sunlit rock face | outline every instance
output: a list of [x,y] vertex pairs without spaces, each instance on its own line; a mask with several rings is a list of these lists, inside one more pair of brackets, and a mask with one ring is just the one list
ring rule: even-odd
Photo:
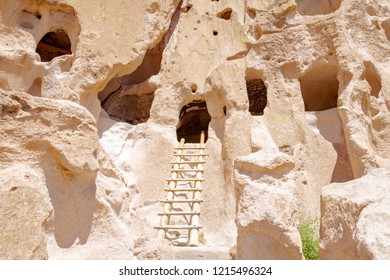
[[[381,192],[390,164],[390,83],[388,58],[390,54],[390,4],[386,1],[322,1],[296,0],[270,1],[150,0],[142,1],[0,0],[0,182],[0,228],[7,228],[0,235],[0,259],[173,259],[176,252],[167,241],[160,244],[154,239],[157,233],[153,226],[158,224],[165,179],[169,177],[174,149],[182,138],[191,143],[199,142],[201,132],[205,131],[207,152],[201,221],[202,244],[226,257],[231,247],[236,259],[303,259],[302,246],[298,229],[299,223],[312,217],[321,219],[321,258],[388,258],[387,239],[390,229],[373,226],[386,212],[381,200],[370,201],[359,215],[351,205],[373,193]],[[359,191],[351,192],[347,207],[341,212],[334,207],[350,187],[358,186]],[[347,252],[337,244],[349,239]],[[372,179],[368,192],[360,188]],[[203,255],[216,255],[201,249]],[[348,218],[357,217],[352,224]]]

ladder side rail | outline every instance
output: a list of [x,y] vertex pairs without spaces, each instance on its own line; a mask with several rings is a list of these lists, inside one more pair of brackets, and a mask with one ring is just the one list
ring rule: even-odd
[[[165,226],[169,224],[170,216],[168,215],[162,215],[160,219],[160,226]],[[162,228],[159,228],[157,238],[161,240],[165,238],[166,236],[166,229]],[[163,211],[166,212],[170,212],[172,208],[172,204],[171,202],[168,202],[164,203]],[[167,195],[167,200],[173,200],[174,196],[174,192],[168,190]],[[170,181],[168,187],[170,189],[174,189],[176,186],[176,181]],[[178,177],[178,172],[173,171],[171,175],[172,179],[177,179]],[[184,152],[182,151],[184,150],[179,150],[178,153],[178,157],[177,155],[175,161],[180,161],[180,157],[179,155]],[[184,146],[185,139],[183,137],[180,142],[180,148],[183,148]],[[179,169],[180,165],[175,163],[174,168],[175,169]]]
[[[189,230],[189,246],[198,246],[199,238],[199,228],[194,228]],[[191,225],[194,226],[198,226],[199,224],[200,215],[196,214],[191,216]],[[198,202],[194,202],[192,206],[192,210],[193,212],[200,213],[200,203]],[[195,191],[193,195],[193,199],[199,200],[202,199],[200,191]],[[205,134],[203,130],[201,133],[200,142],[200,147],[204,147]],[[201,189],[202,187],[202,181],[196,181],[195,184],[195,188],[197,189]],[[203,172],[197,172],[196,174],[196,178],[201,180],[203,176]],[[203,163],[198,163],[197,169],[199,170],[203,170]],[[199,161],[202,162],[204,159],[203,155],[199,155]]]

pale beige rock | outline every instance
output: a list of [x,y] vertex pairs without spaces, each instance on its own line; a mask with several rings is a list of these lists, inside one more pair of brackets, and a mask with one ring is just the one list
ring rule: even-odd
[[[122,75],[133,72],[141,63],[147,49],[154,46],[168,28],[170,19],[179,0],[165,1],[134,1],[128,2],[129,8],[123,8],[123,1],[112,1],[108,3],[104,0],[94,1],[91,9],[91,3],[83,1],[61,0],[60,4],[56,1],[46,1],[24,0],[10,1],[1,1],[3,39],[9,42],[1,57],[7,62],[2,64],[8,74],[2,78],[1,84],[7,89],[28,91],[36,79],[41,78],[42,84],[40,95],[45,97],[69,99],[78,102],[89,109],[97,119],[101,108],[97,98],[97,92],[103,88],[110,78],[118,74]],[[61,28],[67,32],[72,44],[72,54],[56,58],[49,62],[41,62],[39,57],[35,52],[36,45],[45,34],[54,28]],[[34,15],[41,15],[39,19]]]
[[378,169],[371,172],[363,177],[346,183],[332,184],[323,188],[321,200],[321,238],[320,255],[321,259],[390,259],[390,244],[389,236],[390,232],[389,215],[389,197],[388,193],[390,178],[390,171],[385,169]]
[[[77,240],[82,243],[86,241],[90,231],[95,200],[95,187],[94,183],[98,166],[96,158],[97,152],[97,131],[94,125],[93,117],[81,106],[68,101],[52,101],[48,99],[36,98],[21,92],[6,92],[0,91],[0,126],[2,132],[0,136],[1,150],[1,157],[0,168],[7,171],[10,166],[25,166],[27,170],[36,170],[33,177],[30,171],[24,171],[22,167],[19,172],[27,172],[25,177],[21,179],[20,197],[16,196],[17,192],[13,193],[15,202],[5,197],[5,201],[10,200],[7,207],[10,214],[20,215],[20,211],[27,211],[31,206],[31,223],[42,227],[45,221],[45,230],[54,236],[59,247],[65,248],[70,246]],[[12,177],[6,180],[5,188],[11,187],[18,182],[12,182]],[[19,210],[15,205],[18,201],[27,206]],[[19,226],[22,220],[17,219],[12,222]],[[28,258],[29,253],[25,252],[20,258]],[[33,212],[41,212],[34,217]],[[18,244],[13,244],[13,248],[18,248]],[[47,251],[44,246],[40,251]],[[46,244],[45,237],[41,243]],[[29,229],[21,232],[27,233]]]
[[245,157],[240,157],[235,160],[236,176],[236,183],[240,193],[240,197],[236,222],[238,230],[236,259],[302,259],[302,247],[300,237],[298,230],[298,200],[297,187],[291,175],[290,171],[294,168],[294,164],[288,155],[272,150],[262,150]]
[[1,183],[0,192],[0,226],[2,230],[0,232],[0,259],[20,260],[23,259],[48,259],[48,254],[46,246],[47,242],[45,232],[47,221],[53,210],[48,193],[40,172],[22,163],[7,167],[0,171],[0,179]]
[[381,201],[368,206],[361,212],[357,226],[356,237],[359,254],[359,259],[390,259],[390,243],[389,232],[390,234],[389,226],[389,205],[390,199],[387,197]]
[[175,260],[230,260],[229,248],[225,247],[205,247],[201,246],[199,247],[173,247],[173,254],[172,259]]
[[167,240],[159,240],[155,238],[143,237],[135,240],[133,244],[134,252],[135,257],[140,260],[160,260],[164,259],[167,260],[172,259],[172,248]]

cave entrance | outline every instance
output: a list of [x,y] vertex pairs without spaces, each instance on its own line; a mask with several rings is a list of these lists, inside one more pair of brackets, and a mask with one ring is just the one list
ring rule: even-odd
[[321,111],[326,110],[337,107],[338,94],[339,88],[339,81],[337,80],[338,68],[333,65],[323,65],[323,66],[310,70],[301,77],[300,80],[301,91],[305,107],[305,111]]
[[205,132],[205,143],[208,138],[208,128],[211,117],[207,110],[207,106],[205,101],[201,100],[195,100],[186,105],[181,109],[179,117],[179,122],[177,128],[177,139],[180,143],[181,138],[184,138],[186,143],[200,143],[200,138],[202,130]]
[[42,62],[49,62],[56,57],[64,55],[68,55],[72,54],[71,47],[71,42],[66,32],[62,28],[52,32],[47,33],[40,41],[37,46],[36,51],[40,56]]
[[147,122],[150,116],[151,107],[153,103],[154,97],[154,92],[146,93],[140,95],[134,94],[126,94],[125,90],[119,92],[116,96],[114,91],[114,95],[110,95],[101,101],[102,107],[111,118],[118,121],[124,121],[132,125],[135,125]]
[[249,112],[250,112],[252,116],[260,116],[264,114],[264,110],[267,104],[267,89],[262,79],[252,79],[246,81],[246,85],[249,103]]

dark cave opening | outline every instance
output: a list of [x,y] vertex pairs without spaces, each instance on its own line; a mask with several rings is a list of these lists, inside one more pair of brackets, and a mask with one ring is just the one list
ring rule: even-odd
[[177,139],[180,143],[181,138],[184,138],[186,143],[200,143],[200,138],[202,130],[205,132],[205,143],[208,138],[208,128],[211,117],[207,110],[207,106],[205,101],[201,100],[195,100],[186,105],[181,109],[179,117],[179,122],[177,128]]
[[264,110],[267,104],[267,89],[262,79],[252,79],[246,81],[246,85],[249,103],[249,112],[250,112],[252,116],[260,116],[264,114]]
[[37,46],[36,51],[40,56],[42,62],[49,62],[56,57],[72,54],[71,47],[71,42],[66,32],[62,28],[52,32],[47,33],[40,41]]
[[149,93],[145,93],[141,95],[131,94],[124,94],[120,97],[112,96],[109,99],[107,103],[103,105],[107,113],[109,113],[110,117],[116,120],[120,121],[124,121],[130,124],[135,125],[147,122],[150,116],[150,111],[154,98],[154,91]]

